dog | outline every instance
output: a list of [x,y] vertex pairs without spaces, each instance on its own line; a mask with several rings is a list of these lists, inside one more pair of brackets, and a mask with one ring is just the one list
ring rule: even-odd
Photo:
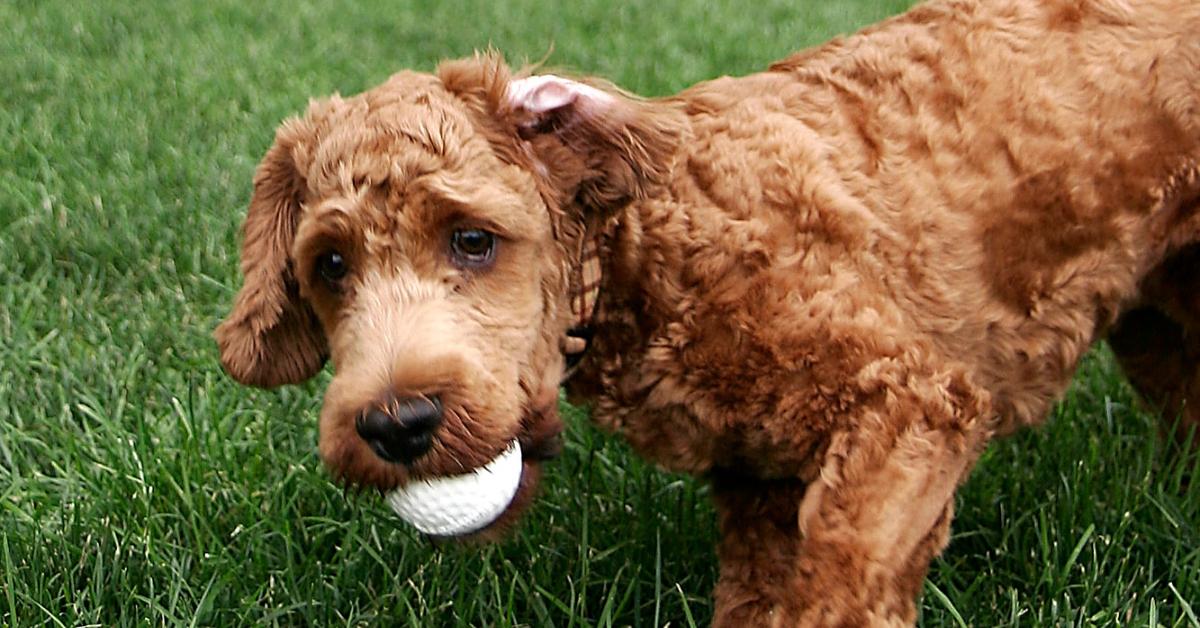
[[479,469],[519,442],[522,474],[510,505],[469,538],[492,539],[510,526],[532,499],[543,462],[559,448],[558,392],[563,378],[572,400],[589,404],[593,420],[663,467],[707,477],[719,515],[719,579],[714,591],[715,625],[910,625],[929,563],[947,544],[955,491],[991,438],[1042,422],[1090,345],[1105,338],[1144,400],[1187,429],[1200,423],[1200,3],[1185,0],[934,0],[855,34],[791,56],[752,76],[713,79],[666,98],[640,99],[598,79],[512,71],[496,52],[442,63],[433,74],[402,72],[364,94],[313,101],[304,116],[284,121],[255,175],[241,249],[244,284],[216,334],[224,368],[239,382],[266,388],[308,380],[330,359],[336,369],[320,411],[320,455],[339,482],[383,491]]

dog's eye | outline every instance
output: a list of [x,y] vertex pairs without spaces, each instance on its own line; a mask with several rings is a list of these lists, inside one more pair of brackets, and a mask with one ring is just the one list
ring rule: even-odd
[[349,270],[348,265],[342,255],[335,251],[323,253],[316,261],[316,270],[320,277],[327,282],[333,284],[345,277]]
[[481,266],[490,262],[494,256],[495,248],[495,237],[492,233],[479,229],[462,229],[454,232],[451,238],[451,249],[457,261],[461,264],[469,266]]

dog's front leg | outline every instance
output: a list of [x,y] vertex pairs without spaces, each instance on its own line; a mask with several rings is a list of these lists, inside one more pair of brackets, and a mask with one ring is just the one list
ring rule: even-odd
[[818,476],[805,487],[800,481],[759,481],[715,474],[713,488],[721,520],[721,577],[715,592],[715,626],[853,626],[912,625],[916,616],[916,602],[930,561],[943,549],[948,539],[955,490],[976,459],[988,437],[986,393],[975,394],[963,378],[943,374],[932,378],[902,377],[903,386],[887,386],[829,438]]
[[[916,603],[930,561],[947,545],[955,490],[977,458],[987,436],[986,422],[980,419],[978,397],[961,394],[962,387],[949,386],[947,392],[957,388],[960,394],[947,394],[941,399],[890,398],[883,413],[867,412],[855,424],[857,429],[833,435],[818,478],[809,485],[799,505],[798,522],[801,538],[788,595],[772,619],[780,626],[864,626],[911,625],[916,619]],[[937,390],[937,385],[910,390]],[[916,418],[905,417],[919,411]]]
[[714,626],[728,628],[769,625],[776,608],[787,599],[797,555],[800,538],[796,509],[806,490],[800,480],[758,480],[727,471],[715,471],[712,478],[712,490],[719,517],[721,540],[718,550],[720,565],[720,577],[714,591]]

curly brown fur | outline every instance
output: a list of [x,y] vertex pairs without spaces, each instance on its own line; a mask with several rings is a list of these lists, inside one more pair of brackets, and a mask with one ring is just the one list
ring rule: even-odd
[[[336,370],[321,413],[321,454],[336,477],[387,490],[417,478],[478,467],[517,437],[529,452],[553,453],[560,428],[555,406],[574,269],[584,240],[599,240],[605,278],[592,349],[567,387],[600,425],[623,434],[644,456],[670,468],[712,477],[722,534],[715,617],[719,625],[910,625],[926,568],[947,542],[954,492],[992,436],[1041,422],[1090,345],[1107,335],[1136,388],[1185,428],[1200,425],[1200,89],[1200,4],[1184,0],[934,0],[879,25],[778,62],[762,74],[704,82],[668,99],[640,100],[598,81],[515,77],[495,54],[445,63],[434,76],[403,72],[365,95],[314,102],[305,117],[285,122],[259,170],[245,228],[244,287],[217,336],[227,371],[245,383],[270,386],[307,379],[329,354]],[[429,453],[409,465],[383,463],[355,434],[353,416],[388,394],[442,396],[449,415]],[[496,260],[487,268],[465,269],[450,262],[448,234],[461,224],[497,232]],[[314,258],[332,247],[347,255],[353,271],[335,291],[315,280]],[[494,536],[530,501],[542,455],[530,456],[517,504],[483,535]]]

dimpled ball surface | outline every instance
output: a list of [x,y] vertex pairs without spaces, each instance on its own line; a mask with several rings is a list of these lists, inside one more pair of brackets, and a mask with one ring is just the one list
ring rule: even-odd
[[436,536],[454,536],[466,534],[481,529],[496,519],[512,501],[520,482],[522,464],[520,445],[514,440],[506,451],[486,465],[468,474],[428,479],[415,482],[389,493],[385,498],[398,516],[424,533]]

